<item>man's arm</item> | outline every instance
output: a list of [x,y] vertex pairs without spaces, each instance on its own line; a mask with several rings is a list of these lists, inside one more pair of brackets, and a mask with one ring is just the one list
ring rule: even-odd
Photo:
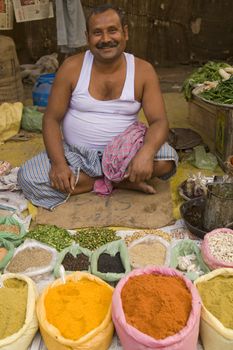
[[51,168],[49,176],[51,181],[51,186],[61,191],[69,193],[74,189],[75,181],[74,175],[67,164],[64,154],[61,129],[61,123],[67,110],[69,105],[73,87],[73,77],[77,70],[77,68],[73,56],[65,61],[58,71],[50,93],[48,105],[43,120],[43,137],[47,153],[51,163]]
[[158,78],[152,66],[147,62],[143,61],[139,71],[143,71],[143,76],[142,107],[149,126],[144,139],[144,144],[130,163],[127,175],[128,179],[132,182],[139,182],[148,180],[152,177],[153,171],[154,157],[162,145],[167,139],[169,127],[164,104]]

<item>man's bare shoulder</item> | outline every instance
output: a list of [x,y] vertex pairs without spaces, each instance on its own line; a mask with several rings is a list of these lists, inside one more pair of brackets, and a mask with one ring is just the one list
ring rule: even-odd
[[156,75],[156,73],[154,68],[151,63],[147,61],[137,57],[135,57],[135,68],[136,74],[141,75],[141,74],[145,77],[152,75],[150,74]]
[[81,70],[82,65],[84,58],[85,53],[81,53],[79,54],[73,55],[65,59],[60,68],[60,70],[69,71],[73,71],[74,74],[74,70]]

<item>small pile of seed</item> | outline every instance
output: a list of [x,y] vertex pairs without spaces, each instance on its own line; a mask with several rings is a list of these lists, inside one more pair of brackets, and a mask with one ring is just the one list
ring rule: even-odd
[[158,242],[150,242],[150,244],[148,243],[143,243],[137,244],[129,249],[130,262],[132,266],[137,267],[144,267],[148,265],[154,265],[161,266],[164,264],[166,256],[166,248],[162,243]]
[[0,224],[0,232],[6,232],[10,233],[19,234],[20,232],[20,227],[17,225]]
[[83,270],[87,271],[89,267],[90,263],[89,261],[89,257],[82,253],[78,254],[76,257],[72,255],[72,254],[68,252],[65,256],[62,262],[62,266],[63,265],[65,270],[70,271],[83,271]]
[[109,272],[116,273],[124,273],[125,271],[125,269],[123,265],[121,259],[119,251],[115,256],[112,256],[106,253],[104,253],[100,254],[98,261],[97,267],[99,272],[105,273]]
[[49,245],[60,251],[69,246],[74,242],[74,239],[72,238],[67,230],[63,229],[53,225],[38,225],[26,235],[26,238],[29,238],[34,239]]
[[79,229],[76,234],[72,236],[76,243],[79,243],[80,246],[92,250],[94,250],[99,247],[109,242],[110,242],[121,239],[117,236],[115,231],[111,229],[107,228],[86,228],[84,229]]
[[46,249],[33,247],[31,248],[26,248],[20,251],[13,257],[11,261],[7,267],[7,271],[10,272],[14,273],[25,272],[30,269],[33,268],[37,268],[47,266],[49,265],[52,259],[52,253]]
[[145,237],[147,235],[151,234],[156,235],[161,237],[169,242],[171,241],[172,237],[166,232],[162,230],[158,229],[154,230],[153,229],[149,230],[144,230],[136,231],[131,235],[124,238],[125,241],[128,246],[135,240]]
[[223,232],[219,231],[219,232],[215,234],[208,237],[208,246],[213,257],[219,260],[223,261],[227,263],[233,263],[233,234],[230,234],[223,231]]

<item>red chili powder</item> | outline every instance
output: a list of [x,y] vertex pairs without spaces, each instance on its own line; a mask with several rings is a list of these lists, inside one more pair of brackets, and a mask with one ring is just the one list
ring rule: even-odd
[[189,317],[192,307],[192,296],[185,283],[180,277],[149,274],[149,275],[144,274],[130,278],[124,286],[121,293],[122,304],[127,323],[138,329],[140,331],[156,339],[162,339],[175,334],[185,327]]

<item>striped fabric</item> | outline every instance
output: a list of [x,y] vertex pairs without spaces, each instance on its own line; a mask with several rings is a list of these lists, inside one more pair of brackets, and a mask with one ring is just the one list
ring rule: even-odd
[[[49,159],[46,152],[42,152],[25,163],[18,171],[18,182],[26,198],[31,201],[35,205],[51,210],[68,199],[69,195],[60,191],[53,189],[50,184],[49,173],[51,166]],[[70,168],[75,175],[81,170],[91,177],[96,177],[102,175],[100,156],[97,151],[88,149],[82,146],[71,146],[64,144],[65,157]]]

